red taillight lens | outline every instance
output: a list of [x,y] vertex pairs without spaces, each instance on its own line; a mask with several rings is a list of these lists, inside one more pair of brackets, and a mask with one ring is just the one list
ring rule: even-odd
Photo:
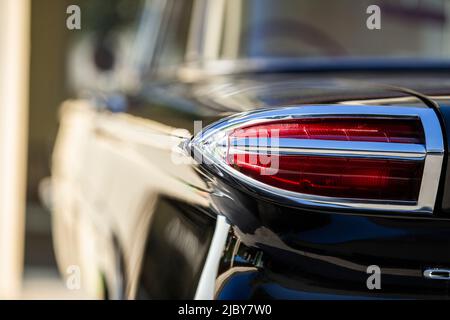
[[284,121],[276,121],[268,123],[264,123],[240,128],[230,134],[230,138],[252,138],[264,136],[271,137],[274,133],[280,138],[306,139],[346,141],[384,142],[391,143],[424,144],[424,135],[422,125],[418,119],[409,119],[405,120],[401,119],[359,118],[309,118]]
[[[300,193],[332,197],[370,199],[400,200],[415,201],[418,197],[423,169],[423,161],[408,161],[373,159],[365,159],[338,157],[296,156],[284,156],[270,155],[270,163],[261,163],[267,161],[260,161],[260,157],[251,158],[250,154],[234,154],[230,159],[230,165],[242,173],[252,178],[278,188]],[[270,167],[276,161],[279,167],[274,174],[265,175],[263,170]]]
[[[228,136],[228,146],[227,163],[235,169],[249,177],[274,187],[299,193],[340,198],[414,201],[418,199],[423,171],[423,160],[409,160],[381,159],[366,157],[363,152],[355,156],[333,156],[333,150],[327,154],[324,150],[310,150],[310,154],[301,154],[304,149],[292,150],[296,140],[323,140],[334,141],[338,144],[343,141],[359,143],[364,142],[373,142],[391,144],[425,144],[424,132],[419,119],[359,118],[309,118],[261,123],[233,130]],[[283,155],[283,144],[289,139],[290,153]],[[266,143],[276,137],[276,150]],[[261,147],[258,143],[264,144],[264,151]],[[269,173],[268,168],[276,168]],[[315,154],[320,151],[325,154]]]

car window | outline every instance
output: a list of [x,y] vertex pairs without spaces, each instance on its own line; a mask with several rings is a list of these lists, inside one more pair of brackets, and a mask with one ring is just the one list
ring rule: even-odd
[[[307,0],[197,0],[203,4],[203,22],[202,35],[191,39],[196,44],[192,45],[188,60],[206,60],[250,58],[354,57],[405,57],[448,58],[450,51],[450,25],[449,20],[450,2],[443,0],[358,0],[342,0],[338,1],[320,0],[311,1]],[[379,9],[379,29],[372,28],[373,21],[367,21],[375,12],[369,8],[374,5]]]

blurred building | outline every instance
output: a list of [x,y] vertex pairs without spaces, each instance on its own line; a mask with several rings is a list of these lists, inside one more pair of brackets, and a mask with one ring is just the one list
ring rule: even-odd
[[[51,274],[57,275],[51,239],[51,218],[47,209],[42,205],[39,195],[39,185],[50,173],[51,154],[58,127],[58,110],[63,100],[88,93],[88,89],[101,89],[97,86],[109,86],[121,62],[124,39],[130,39],[128,30],[132,30],[138,18],[141,1],[109,0],[38,0],[30,2],[31,21],[30,38],[30,67],[29,94],[27,185],[25,264],[26,275],[43,274],[44,278]],[[67,10],[68,5],[78,5],[81,10],[81,30],[70,30],[66,28]]]

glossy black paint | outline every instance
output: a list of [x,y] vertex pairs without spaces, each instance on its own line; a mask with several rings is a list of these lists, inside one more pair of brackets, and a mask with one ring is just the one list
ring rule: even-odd
[[[446,298],[449,294],[449,282],[424,279],[423,272],[426,268],[437,267],[450,268],[450,220],[446,218],[450,209],[449,170],[441,190],[436,212],[431,217],[387,212],[380,214],[370,214],[359,212],[316,210],[301,207],[275,199],[267,199],[230,177],[223,175],[212,166],[196,165],[192,167],[209,187],[211,202],[210,207],[193,209],[199,216],[220,214],[225,216],[232,226],[231,238],[238,239],[241,246],[252,252],[243,258],[228,246],[220,270],[221,283],[218,287],[217,298],[224,299],[257,298],[333,298],[337,299],[368,298]],[[450,123],[450,106],[431,94],[438,92],[440,96],[450,93],[445,84],[450,82],[450,78],[443,74],[405,72],[370,75],[356,72],[341,74],[269,74],[216,77],[192,83],[177,82],[154,84],[135,99],[128,112],[193,132],[193,120],[202,120],[205,125],[230,114],[268,106],[273,107],[297,104],[334,103],[354,101],[362,106],[374,104],[397,105],[432,105],[435,99],[440,106],[443,123]],[[366,285],[369,265],[378,265],[382,272],[382,290],[369,290]],[[180,293],[181,287],[174,284],[174,290],[169,290],[169,295],[147,289],[149,297],[192,297],[193,291]],[[145,286],[145,273],[155,271],[150,266],[156,258],[150,251],[143,265],[141,286]],[[164,262],[167,274],[176,273],[187,265],[185,261],[175,264]],[[172,208],[174,216],[185,214],[179,205]],[[158,242],[159,236],[150,230],[148,239]],[[161,242],[155,250],[170,251]],[[222,88],[227,88],[228,95],[222,95]],[[445,125],[447,135],[450,126]],[[184,284],[182,275],[178,281]],[[195,279],[190,278],[189,283],[194,283]],[[160,285],[166,280],[163,275]]]
[[138,291],[136,299],[193,299],[196,288],[195,284],[198,282],[214,230],[215,219],[199,209],[173,199],[161,198],[157,203],[151,228],[148,233],[143,259]]
[[422,275],[423,269],[429,267],[448,267],[449,258],[448,254],[449,248],[448,240],[450,224],[446,221],[364,216],[330,213],[308,212],[258,201],[246,207],[251,210],[239,210],[243,215],[248,214],[246,222],[242,216],[230,221],[246,228],[235,227],[243,242],[264,252],[264,272],[269,270],[281,275],[313,281],[326,292],[325,288],[360,294],[369,294],[366,285],[367,276],[366,269],[369,265],[379,265],[382,271],[383,294],[390,292],[399,295],[403,294],[422,293],[428,289],[435,289],[442,294],[447,294],[447,283],[424,279]]

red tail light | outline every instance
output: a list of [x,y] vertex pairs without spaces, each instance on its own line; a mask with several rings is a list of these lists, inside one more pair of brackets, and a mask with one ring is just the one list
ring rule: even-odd
[[[283,154],[280,148],[280,154],[262,156],[266,150],[260,150],[259,156],[253,156],[242,148],[237,141],[244,139],[246,147],[252,144],[253,139],[257,148],[267,144],[264,139],[277,138],[276,146],[282,145],[285,139],[301,140],[305,139],[310,140],[347,141],[395,143],[418,144],[424,144],[424,132],[419,119],[361,118],[329,118],[305,118],[292,120],[268,122],[236,129],[229,135],[229,146],[227,158],[228,163],[235,169],[248,176],[272,186],[282,189],[301,193],[334,197],[368,199],[403,200],[416,201],[418,197],[423,168],[423,161],[411,160],[393,160],[356,157],[308,156],[300,154]],[[269,174],[263,174],[269,168],[274,168],[274,163],[278,169]],[[259,161],[264,158],[268,161]]]
[[419,119],[411,119],[405,120],[401,119],[379,118],[366,118],[354,117],[352,118],[311,118],[280,121],[276,121],[249,126],[235,130],[230,134],[230,138],[253,138],[267,135],[268,138],[275,134],[280,138],[308,139],[343,141],[355,141],[378,142],[394,143],[423,144],[425,143],[423,128]]
[[433,209],[442,162],[443,144],[438,120],[431,109],[419,108],[374,107],[358,106],[310,106],[267,110],[236,116],[211,126],[193,140],[194,149],[200,152],[215,166],[234,177],[251,189],[270,197],[283,197],[290,201],[308,205],[351,207],[352,208],[405,210],[429,212]]
[[271,163],[265,164],[258,160],[254,164],[248,154],[242,157],[236,154],[231,157],[231,165],[240,172],[252,178],[278,188],[300,193],[332,197],[347,198],[370,199],[401,200],[414,201],[418,199],[419,192],[423,169],[423,161],[406,161],[375,159],[366,159],[342,157],[292,156],[274,156],[279,163],[279,167],[276,173],[269,175],[262,175],[264,169],[270,167]]

